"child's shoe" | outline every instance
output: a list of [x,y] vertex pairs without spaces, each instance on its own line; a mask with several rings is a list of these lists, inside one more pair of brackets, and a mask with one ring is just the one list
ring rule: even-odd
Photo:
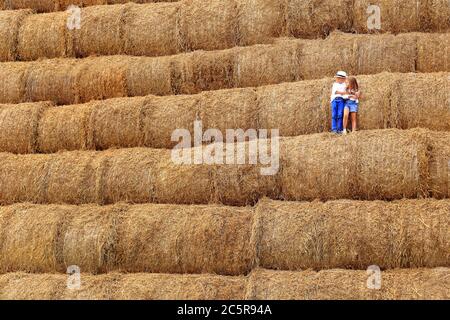
[[344,129],[342,132],[343,135],[347,135],[348,131],[347,133],[347,129]]

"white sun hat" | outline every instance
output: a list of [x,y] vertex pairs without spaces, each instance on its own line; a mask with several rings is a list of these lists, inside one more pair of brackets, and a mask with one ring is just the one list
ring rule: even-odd
[[336,73],[336,77],[341,78],[347,78],[347,73],[344,71],[339,71]]

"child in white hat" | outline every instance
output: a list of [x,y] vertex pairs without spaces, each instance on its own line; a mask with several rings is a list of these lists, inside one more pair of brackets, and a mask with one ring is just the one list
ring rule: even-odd
[[347,93],[347,86],[346,81],[347,77],[347,73],[343,71],[338,71],[335,77],[335,81],[332,88],[331,99],[331,108],[332,120],[331,131],[334,133],[343,133],[343,118],[345,103],[344,97]]

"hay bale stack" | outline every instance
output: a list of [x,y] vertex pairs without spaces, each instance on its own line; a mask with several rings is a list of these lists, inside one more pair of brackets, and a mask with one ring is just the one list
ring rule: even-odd
[[422,26],[422,30],[432,31],[439,32],[450,32],[450,21],[448,18],[450,15],[450,6],[446,0],[428,0],[426,10],[427,8],[427,21]]
[[[202,120],[203,129],[219,129],[225,137],[227,129],[280,129],[280,136],[294,136],[328,131],[331,120],[329,102],[330,90],[333,80],[327,79],[305,81],[268,86],[255,89],[250,88],[210,91],[195,95],[185,95],[160,97],[154,96],[109,99],[80,105],[73,105],[49,109],[45,111],[39,123],[39,131],[37,135],[37,149],[19,152],[24,153],[36,152],[49,153],[65,150],[102,150],[114,147],[136,147],[173,148],[180,141],[171,141],[172,135],[175,129],[186,129],[193,133],[195,120]],[[406,129],[421,127],[439,131],[450,131],[450,113],[448,106],[447,73],[425,74],[403,74],[381,73],[381,74],[357,77],[363,94],[359,116],[359,128],[364,130],[393,128]],[[5,121],[0,127],[0,137],[5,141],[17,138],[7,127]],[[23,109],[10,107],[7,111],[10,117],[21,117]],[[15,153],[19,151],[13,144],[5,145],[1,150]],[[38,109],[41,103],[30,104],[30,108]]]
[[19,31],[17,49],[18,60],[37,60],[41,58],[56,58],[60,57],[73,56],[71,49],[71,44],[67,35],[68,31],[67,26],[68,13],[50,13],[46,14],[34,14],[26,16],[22,22]]
[[446,132],[427,132],[427,142],[431,153],[430,158],[431,194],[437,198],[445,198],[450,197],[450,134]]
[[413,130],[407,131],[391,130],[360,132],[352,136],[336,137],[330,134],[324,134],[298,137],[285,140],[281,147],[281,160],[282,166],[281,181],[282,193],[287,200],[306,200],[321,199],[325,200],[347,198],[371,200],[378,199],[387,199],[414,198],[427,195],[428,189],[427,177],[428,173],[427,160],[427,146],[420,131]]
[[81,274],[81,288],[77,290],[67,288],[68,275],[45,274],[8,273],[0,276],[0,298],[11,300],[119,300],[127,299],[134,300],[185,300],[189,299],[202,300],[239,300],[244,299],[247,281],[245,277],[228,277],[213,275],[182,275],[160,274],[123,274],[115,273],[95,276],[87,274]]
[[239,45],[243,46],[271,42],[273,38],[277,38],[286,34],[286,21],[285,17],[286,7],[286,1],[282,0],[242,0],[237,2],[238,13],[239,12],[237,21],[239,30]]
[[304,0],[289,0],[287,3],[287,9],[286,18],[288,35],[300,38],[311,38],[328,36],[332,31],[337,30],[349,33],[352,29],[352,1],[348,0],[328,1]]
[[[333,75],[336,71],[336,65],[340,65],[353,74],[371,74],[381,72],[385,69],[394,72],[404,72],[427,71],[428,66],[419,63],[416,69],[416,44],[419,37],[416,33],[396,36],[388,35],[350,35],[336,34],[325,40],[281,40],[272,45],[261,45],[243,48],[239,47],[223,51],[199,52],[162,57],[141,57],[119,56],[93,57],[82,59],[53,59],[40,62],[18,63],[0,63],[0,80],[8,81],[8,87],[0,87],[0,103],[15,103],[27,101],[51,100],[61,104],[70,104],[106,98],[154,94],[159,95],[192,94],[204,91],[240,87],[257,86],[295,81],[301,79],[316,79]],[[57,86],[49,87],[48,81],[54,82],[54,78],[58,78],[57,83],[70,89],[64,91]],[[28,68],[31,75],[26,79],[33,84],[21,83],[24,73]],[[445,36],[439,34],[435,36],[430,34],[430,42]],[[21,96],[24,87],[30,87],[25,97]],[[9,87],[18,88],[16,91],[8,91]],[[349,46],[341,46],[344,41]],[[445,66],[436,70],[446,70]]]
[[128,6],[122,5],[113,5],[109,6],[98,6],[88,7],[82,10],[81,23],[80,29],[75,29],[70,32],[73,39],[73,49],[76,57],[84,57],[92,55],[101,55],[120,54],[124,53],[123,25],[124,12]]
[[435,34],[431,37],[430,37],[425,34],[414,34],[417,38],[417,70],[421,72],[429,72],[450,71],[450,31],[449,33]]
[[367,284],[370,275],[363,271],[333,270],[326,270],[318,272],[310,271],[295,272],[260,270],[254,271],[248,281],[248,287],[246,299],[275,300],[425,300],[448,300],[450,296],[448,288],[450,284],[450,270],[446,268],[437,268],[433,269],[404,269],[383,271],[381,275],[381,290],[368,289]]
[[27,153],[33,153],[37,151],[37,140],[39,135],[38,130],[39,122],[44,112],[51,105],[48,103],[36,103],[34,104],[4,105],[0,105],[0,126],[1,130],[0,139],[0,152]]
[[130,55],[141,55],[150,56],[171,55],[180,52],[180,37],[177,23],[178,13],[180,7],[179,3],[166,3],[168,4],[129,5],[124,14],[123,20],[124,52]]
[[270,269],[289,270],[313,269],[317,270],[339,268],[365,269],[371,265],[377,265],[383,269],[434,267],[450,265],[448,228],[450,224],[450,201],[424,200],[404,200],[392,202],[375,201],[371,202],[342,200],[323,203],[319,202],[308,203],[261,200],[256,207],[256,223],[259,227],[257,245],[259,266]]
[[209,50],[216,50],[235,47],[238,43],[238,26],[237,19],[238,13],[236,0],[211,0],[206,3],[202,0],[186,0],[181,2],[180,15],[180,30],[182,41],[182,46],[185,51],[189,51],[202,49]]
[[130,206],[121,214],[121,221],[117,228],[117,255],[116,268],[127,272],[202,273],[209,273],[225,275],[234,275],[247,274],[252,268],[255,258],[254,246],[251,242],[253,214],[253,209],[215,206],[139,205]]
[[20,10],[16,11],[0,11],[0,33],[2,40],[0,43],[0,61],[15,61],[17,58],[17,50],[19,34],[19,29],[25,17],[31,13],[29,10]]

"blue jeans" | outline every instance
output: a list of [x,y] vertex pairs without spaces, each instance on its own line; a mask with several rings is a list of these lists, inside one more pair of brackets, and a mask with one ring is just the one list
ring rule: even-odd
[[345,104],[345,102],[343,98],[335,98],[331,103],[332,124],[331,129],[334,132],[342,132],[343,130],[343,116]]
[[358,112],[358,108],[359,106],[357,102],[352,100],[347,100],[347,102],[345,104],[345,108],[347,108],[350,110],[348,111],[352,113],[356,113]]

